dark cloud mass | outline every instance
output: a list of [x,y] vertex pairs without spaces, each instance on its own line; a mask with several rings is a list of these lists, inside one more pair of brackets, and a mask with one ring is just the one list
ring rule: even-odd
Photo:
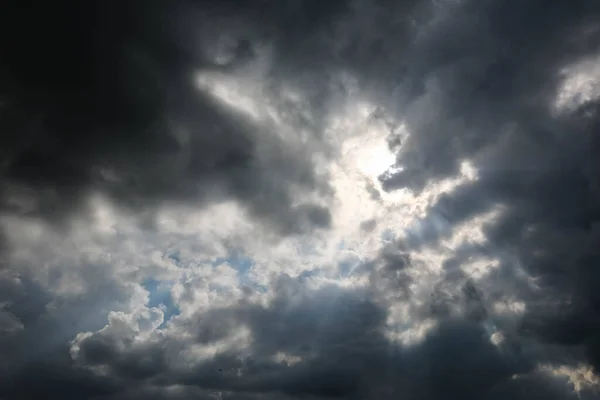
[[[198,209],[234,200],[257,222],[282,238],[325,231],[332,226],[333,181],[319,166],[338,155],[325,129],[330,113],[357,93],[340,84],[340,76],[352,76],[361,95],[406,127],[406,138],[391,129],[387,143],[396,154],[396,165],[380,176],[380,185],[366,184],[373,201],[382,207],[384,194],[404,190],[417,194],[458,174],[466,161],[475,168],[477,176],[434,198],[416,222],[382,246],[376,257],[361,261],[351,272],[369,282],[362,286],[310,285],[313,269],[295,277],[281,271],[266,287],[246,284],[235,294],[224,277],[220,282],[186,275],[181,285],[169,283],[176,314],[161,331],[165,312],[159,307],[139,307],[146,292],[136,283],[144,275],[136,258],[118,263],[112,257],[78,260],[61,275],[48,268],[58,242],[23,250],[25,240],[3,223],[0,235],[0,400],[49,398],[114,400],[125,399],[417,399],[421,400],[594,399],[600,395],[600,95],[600,2],[589,0],[425,0],[95,1],[4,1],[0,8],[0,215],[13,222],[36,221],[53,229],[90,214],[90,198],[100,194],[124,213],[142,219],[164,207],[185,205]],[[254,96],[260,104],[271,102],[278,117],[292,127],[287,131],[238,110],[198,85],[201,73],[249,77],[241,85],[253,85],[257,64],[270,92]],[[447,254],[448,242],[473,220],[485,217],[479,242],[466,240]],[[441,252],[441,278],[433,281],[422,267],[424,251]],[[471,273],[464,267],[475,259],[491,264],[486,274]],[[360,223],[361,235],[371,237],[381,221],[371,218]],[[282,81],[306,100],[300,106],[285,99]],[[186,254],[159,261],[174,270]],[[584,62],[589,76],[572,76]],[[393,339],[392,330],[414,333]],[[254,264],[244,274],[262,271]],[[68,236],[69,228],[51,232]],[[116,240],[127,247],[127,237]]]
[[[19,2],[9,2],[3,15],[2,72],[3,111],[2,176],[3,208],[43,216],[52,220],[61,219],[80,207],[88,194],[99,191],[133,210],[150,207],[169,201],[199,203],[225,197],[240,199],[253,212],[266,218],[275,213],[265,211],[280,208],[282,214],[273,218],[286,231],[293,230],[300,219],[308,219],[310,224],[326,226],[328,221],[318,206],[294,207],[289,192],[291,185],[311,190],[319,185],[311,170],[310,160],[290,158],[283,143],[275,145],[282,153],[261,157],[256,150],[264,129],[246,118],[231,112],[196,87],[196,74],[200,71],[226,71],[241,67],[253,58],[256,41],[270,32],[253,31],[259,10],[229,2],[112,2],[82,2],[63,1],[55,3],[34,2],[30,8]],[[231,48],[218,49],[217,39],[231,35]],[[218,60],[214,52],[228,52],[225,62]]]

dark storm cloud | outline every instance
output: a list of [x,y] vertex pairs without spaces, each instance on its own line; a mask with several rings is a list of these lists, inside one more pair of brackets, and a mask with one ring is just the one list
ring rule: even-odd
[[0,395],[10,399],[14,398],[25,399],[52,396],[69,399],[87,398],[92,395],[114,393],[117,389],[119,382],[111,378],[106,379],[77,367],[73,362],[69,353],[69,343],[78,332],[102,328],[105,323],[108,310],[122,308],[132,294],[127,292],[126,288],[103,274],[111,270],[105,266],[86,266],[94,277],[86,280],[90,286],[83,296],[62,296],[43,288],[38,283],[4,270],[0,277],[0,302],[5,304],[4,310],[9,313],[22,325],[23,329],[14,331],[0,331],[0,353],[2,357],[0,364]]
[[400,111],[411,134],[405,142],[399,155],[404,171],[382,177],[387,188],[404,187],[419,190],[430,180],[455,175],[462,159],[471,157],[479,150],[499,140],[501,134],[510,128],[527,126],[525,136],[551,142],[553,127],[548,117],[548,104],[554,97],[560,69],[569,63],[593,53],[598,45],[597,31],[592,29],[596,23],[595,5],[588,1],[578,1],[568,4],[555,2],[527,1],[516,5],[492,1],[474,2],[469,1],[460,3],[442,2],[438,17],[420,30],[406,56],[412,67],[406,75],[406,81],[419,87],[413,92],[404,92]]
[[[476,320],[466,320],[460,317],[441,318],[438,327],[429,332],[421,342],[411,346],[401,346],[389,342],[383,335],[382,329],[385,322],[385,309],[369,300],[364,293],[327,286],[316,291],[305,288],[299,279],[283,278],[277,289],[277,299],[271,307],[249,306],[235,306],[223,309],[214,309],[199,315],[203,320],[197,325],[197,329],[227,320],[231,329],[247,325],[252,333],[249,355],[241,357],[234,352],[224,352],[196,366],[174,368],[154,361],[165,357],[147,357],[156,352],[169,356],[169,338],[141,351],[122,350],[120,354],[111,350],[119,338],[97,333],[83,340],[80,348],[87,365],[103,365],[109,368],[109,376],[130,378],[133,386],[141,385],[147,379],[154,383],[155,389],[148,388],[148,394],[161,392],[160,388],[175,385],[191,392],[196,389],[212,392],[233,393],[241,398],[262,398],[267,395],[276,398],[377,398],[382,395],[424,399],[496,399],[499,394],[512,393],[519,399],[540,392],[552,393],[559,398],[570,398],[572,391],[566,382],[534,370],[535,365],[527,357],[515,353],[512,357],[490,342],[483,326]],[[282,353],[299,358],[293,363],[276,361],[273,357]],[[208,340],[213,343],[228,333],[222,332]],[[126,370],[121,370],[123,358],[130,359]],[[532,378],[546,383],[529,382]],[[465,297],[474,297],[466,291]]]
[[[412,51],[422,68],[415,72],[423,90],[407,101],[404,115],[410,135],[397,156],[403,171],[381,177],[388,190],[403,187],[419,191],[426,183],[457,174],[460,161],[467,159],[474,162],[479,171],[477,180],[463,185],[438,200],[423,219],[419,237],[409,237],[407,243],[413,248],[437,243],[450,235],[458,224],[496,207],[500,214],[483,228],[488,243],[480,248],[463,248],[467,257],[457,254],[455,263],[449,260],[448,268],[458,267],[471,256],[483,255],[500,258],[500,269],[480,284],[492,286],[492,280],[525,301],[527,308],[520,334],[530,335],[549,343],[582,346],[587,350],[587,360],[600,369],[600,357],[595,339],[600,325],[597,278],[600,202],[598,188],[598,129],[597,104],[591,102],[581,105],[587,110],[557,113],[553,109],[563,78],[560,71],[571,64],[598,55],[600,40],[597,28],[600,9],[594,2],[580,1],[569,3],[531,1],[510,5],[500,2],[464,2],[455,8],[449,7],[441,19],[416,40]],[[536,289],[519,283],[518,270],[535,280]]]
[[17,374],[5,375],[6,379],[0,385],[0,396],[9,399],[32,399],[52,397],[52,398],[75,399],[89,398],[93,396],[112,395],[123,390],[112,378],[99,377],[92,373],[73,366],[69,356],[67,346],[61,346],[57,351],[43,355],[43,359],[38,360],[29,364]]
[[[386,190],[405,188],[418,192],[428,184],[457,175],[462,161],[470,159],[478,169],[478,179],[461,185],[454,191],[439,198],[424,218],[409,229],[400,249],[408,253],[426,246],[441,246],[440,240],[451,236],[458,225],[489,211],[497,210],[498,214],[484,225],[485,245],[464,244],[446,264],[445,280],[433,292],[430,309],[437,318],[450,316],[461,304],[472,322],[492,321],[514,333],[510,340],[521,355],[529,359],[528,363],[547,362],[551,364],[589,362],[600,369],[598,335],[599,325],[597,272],[600,216],[598,122],[597,102],[589,101],[569,111],[555,112],[554,105],[564,79],[562,72],[568,66],[599,54],[600,39],[598,27],[600,8],[592,1],[558,2],[527,1],[517,4],[493,1],[467,1],[463,2],[439,2],[435,16],[420,28],[408,29],[408,46],[402,39],[398,45],[405,50],[402,62],[376,63],[380,77],[397,70],[398,87],[394,93],[389,93],[389,108],[404,121],[410,134],[398,152],[398,168],[380,177]],[[489,396],[530,396],[568,398],[573,396],[550,383],[546,388],[536,379],[523,378],[495,388]],[[459,268],[471,258],[495,258],[500,264],[488,275],[470,287],[468,275]],[[524,302],[526,310],[523,319],[498,315],[490,305],[512,296]]]
[[[181,325],[197,344],[211,344],[242,326],[251,332],[250,354],[246,359],[227,351],[193,368],[171,367],[170,353],[180,349],[176,340],[168,337],[135,346],[120,346],[130,338],[100,331],[82,339],[76,362],[69,358],[67,346],[45,346],[53,319],[45,315],[50,294],[34,288],[23,298],[19,289],[6,282],[6,309],[23,323],[25,333],[0,338],[1,348],[18,361],[33,348],[38,359],[13,371],[0,385],[0,398],[55,397],[126,399],[132,398],[313,399],[333,398],[484,399],[574,399],[573,386],[565,379],[536,369],[539,363],[574,366],[587,361],[600,368],[599,228],[600,214],[597,104],[589,103],[571,113],[553,114],[552,109],[564,66],[598,54],[600,5],[593,1],[466,1],[342,2],[177,2],[48,2],[35,12],[13,3],[2,14],[1,117],[3,133],[0,193],[5,211],[27,212],[58,220],[75,211],[91,191],[100,191],[135,211],[167,201],[206,202],[230,196],[243,201],[252,212],[290,233],[299,221],[318,226],[328,226],[329,212],[315,206],[292,207],[291,185],[310,190],[322,188],[309,161],[291,151],[264,158],[258,157],[259,127],[193,88],[195,71],[233,71],[257,58],[257,44],[270,40],[275,43],[273,77],[289,78],[309,95],[311,122],[318,140],[331,76],[340,69],[354,74],[370,97],[405,124],[410,135],[399,148],[398,163],[404,169],[382,176],[385,190],[407,188],[419,192],[429,183],[457,175],[462,160],[469,159],[478,169],[478,178],[437,199],[419,225],[420,232],[366,264],[371,284],[366,292],[329,287],[314,291],[305,288],[299,280],[283,278],[274,286],[275,300],[270,307],[244,304],[200,313]],[[414,323],[430,318],[438,323],[418,344],[394,344],[383,335],[390,303],[414,300],[410,287],[411,251],[440,244],[459,224],[496,207],[500,212],[484,226],[486,245],[463,245],[444,265],[444,278],[419,305],[411,308]],[[473,257],[495,258],[499,265],[486,277],[476,280],[459,268]],[[526,305],[523,318],[498,312],[492,305],[514,297]],[[224,61],[218,61],[216,42],[225,35],[234,39]],[[70,340],[78,332],[99,329],[91,324],[54,334]],[[98,288],[89,304],[122,295]],[[272,360],[280,352],[299,357],[300,362],[284,364]],[[501,346],[490,342],[490,333],[496,328],[505,333]],[[188,143],[173,133],[182,126],[193,132]],[[105,366],[102,379],[85,368]]]
[[[505,393],[514,393],[517,399],[539,392],[570,398],[572,392],[562,380],[539,373],[542,383],[536,384],[535,357],[511,348],[510,343],[500,348],[491,343],[482,320],[486,315],[480,312],[486,299],[469,280],[457,297],[446,301],[470,304],[471,316],[465,319],[462,314],[436,313],[439,325],[427,334],[422,342],[408,346],[391,343],[383,334],[387,306],[373,300],[370,292],[329,286],[316,290],[308,289],[302,279],[283,276],[273,287],[275,299],[269,307],[243,303],[201,311],[190,318],[176,322],[176,327],[192,337],[190,344],[212,345],[244,327],[252,332],[248,351],[244,357],[234,351],[220,352],[213,358],[186,366],[179,362],[185,349],[176,337],[158,336],[151,340],[135,343],[121,320],[113,319],[111,323],[115,329],[97,332],[78,341],[78,353],[74,361],[65,357],[69,350],[62,345],[52,349],[37,360],[16,371],[1,389],[8,398],[40,397],[42,392],[67,395],[65,376],[70,377],[71,396],[78,398],[94,395],[103,398],[186,398],[183,394],[211,398],[220,393],[225,398],[272,399],[303,398],[310,399],[343,398],[354,399],[406,395],[422,399],[457,398],[467,399],[494,398]],[[408,267],[405,256],[390,256],[389,248],[381,255],[384,272]],[[297,361],[276,361],[276,355],[297,356]],[[86,367],[102,367],[102,378],[90,373]],[[37,325],[35,332],[48,332],[48,325]],[[34,387],[26,386],[32,379],[39,384]],[[514,383],[514,376],[522,377]]]
[[[271,222],[286,233],[329,224],[328,210],[316,205],[293,206],[289,187],[294,186],[310,191],[325,187],[314,174],[311,160],[290,152],[283,141],[272,144],[268,158],[256,151],[262,130],[269,129],[229,110],[196,87],[196,73],[200,71],[231,71],[243,66],[257,57],[255,50],[276,33],[270,25],[280,26],[274,18],[295,20],[294,7],[250,6],[234,2],[182,1],[177,3],[132,1],[78,2],[66,0],[52,3],[34,2],[29,8],[17,1],[4,5],[0,83],[2,114],[1,193],[3,209],[60,220],[80,208],[87,194],[103,192],[135,212],[169,201],[197,204],[229,196],[240,200],[256,215]],[[292,38],[301,30],[301,22],[285,24]],[[265,26],[258,30],[258,15],[265,19]],[[305,18],[313,18],[317,10],[309,10]]]
[[[293,396],[344,397],[356,394],[363,385],[363,364],[377,362],[388,346],[379,331],[385,315],[384,311],[363,295],[333,287],[315,291],[308,290],[298,279],[283,277],[275,287],[276,299],[271,306],[243,305],[209,310],[180,323],[184,331],[194,336],[194,343],[211,345],[245,326],[251,331],[250,356],[241,358],[234,352],[224,352],[209,360],[182,370],[162,363],[175,360],[172,350],[178,346],[169,337],[139,349],[135,346],[125,350],[115,350],[123,338],[107,332],[99,332],[79,342],[78,362],[86,366],[108,366],[112,376],[125,376],[134,380],[149,378],[206,389],[254,394],[277,393]],[[280,353],[299,358],[302,362],[290,364],[277,362],[275,358]]]

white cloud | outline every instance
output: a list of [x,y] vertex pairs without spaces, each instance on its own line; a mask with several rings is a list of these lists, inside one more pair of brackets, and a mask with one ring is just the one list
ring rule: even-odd
[[590,103],[600,98],[600,69],[598,66],[599,56],[584,59],[567,67],[562,70],[563,81],[559,88],[554,106],[558,112],[568,112],[573,111],[587,103]]

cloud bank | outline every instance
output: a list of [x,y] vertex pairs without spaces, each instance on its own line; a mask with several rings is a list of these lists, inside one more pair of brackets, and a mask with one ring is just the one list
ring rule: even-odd
[[600,391],[600,274],[600,167],[599,116],[600,5],[590,0],[501,2],[494,0],[384,1],[84,1],[54,2],[8,2],[0,18],[0,350],[0,398],[147,399],[482,399],[594,399]]

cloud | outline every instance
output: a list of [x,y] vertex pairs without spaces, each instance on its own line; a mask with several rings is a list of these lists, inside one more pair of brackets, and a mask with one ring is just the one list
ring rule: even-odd
[[[198,74],[222,71],[234,76],[261,73],[269,64],[268,55],[262,55],[253,47],[270,45],[251,36],[250,26],[256,23],[243,14],[235,15],[220,7],[182,2],[181,8],[133,1],[123,5],[95,2],[85,5],[64,1],[51,6],[38,4],[28,12],[15,5],[7,13],[6,35],[19,38],[18,43],[6,43],[7,55],[4,59],[2,81],[8,83],[3,91],[4,136],[2,163],[2,197],[4,210],[61,221],[85,205],[88,195],[100,192],[133,212],[150,209],[166,202],[200,204],[232,198],[241,201],[249,210],[285,233],[329,225],[328,211],[323,204],[304,203],[295,193],[323,190],[325,184],[315,176],[310,158],[269,131],[279,127],[269,126],[228,108],[210,93],[199,89],[195,83]],[[293,115],[296,111],[279,102],[275,112]],[[214,51],[232,52],[224,66]],[[310,129],[311,121],[306,121],[296,129]],[[222,46],[218,40],[230,37]],[[229,29],[236,22],[239,29]]]
[[[452,233],[461,222],[499,206],[500,213],[484,226],[485,246],[467,251],[470,258],[489,253],[500,258],[498,272],[482,280],[491,287],[499,285],[491,279],[500,279],[506,289],[512,291],[506,278],[515,281],[517,273],[530,282],[514,289],[515,295],[525,301],[524,330],[545,342],[586,347],[587,360],[597,365],[598,353],[590,340],[597,325],[597,318],[593,266],[597,252],[591,248],[597,237],[598,202],[595,133],[595,114],[572,111],[562,115],[553,114],[552,108],[565,83],[561,71],[580,64],[597,50],[585,44],[594,42],[595,34],[582,10],[590,11],[588,2],[574,3],[572,7],[539,8],[537,2],[528,2],[519,7],[506,8],[492,2],[473,5],[467,3],[463,6],[440,11],[441,22],[416,47],[416,52],[440,49],[453,58],[441,59],[423,74],[424,91],[409,101],[406,116],[407,127],[411,134],[397,155],[402,171],[382,177],[387,188],[402,187],[420,190],[426,182],[454,174],[461,159],[473,160],[477,169],[477,179],[442,196],[430,208],[424,221],[434,228],[422,240],[432,247]],[[590,111],[596,107],[593,96],[583,102]],[[453,269],[462,268],[465,258],[446,266]],[[445,221],[442,229],[432,222],[441,217]],[[571,47],[574,40],[582,41],[582,46]]]
[[598,250],[600,211],[598,125],[598,5],[586,0],[557,3],[529,0],[514,4],[494,0],[390,1],[182,1],[177,4],[131,0],[124,2],[40,2],[28,10],[11,1],[0,19],[0,130],[0,354],[0,397],[13,400],[46,397],[104,399],[364,399],[402,397],[424,399],[593,399],[600,389]]

